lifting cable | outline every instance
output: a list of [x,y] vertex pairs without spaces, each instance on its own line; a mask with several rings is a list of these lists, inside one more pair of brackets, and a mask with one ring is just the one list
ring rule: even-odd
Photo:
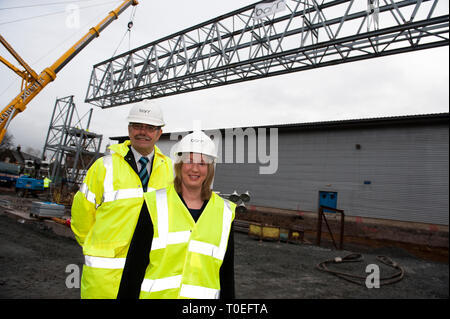
[[135,16],[137,6],[133,6],[129,21],[127,25],[127,29],[121,39],[117,47],[114,51],[111,57],[114,57],[125,38],[128,33],[129,38],[128,39],[128,50],[131,50],[131,30],[133,26],[133,23]]
[[[343,258],[339,257],[319,263],[316,267],[319,270],[333,274],[340,278],[356,284],[365,286],[365,281],[367,277],[339,271],[331,270],[327,268],[327,264],[339,264],[346,263],[359,262],[363,261],[362,254],[352,253]],[[398,282],[403,279],[404,275],[404,269],[398,264],[386,256],[376,256],[377,260],[390,267],[394,268],[396,271],[393,275],[386,277],[380,279],[380,286],[383,285],[393,284]],[[360,282],[362,278],[363,282]]]

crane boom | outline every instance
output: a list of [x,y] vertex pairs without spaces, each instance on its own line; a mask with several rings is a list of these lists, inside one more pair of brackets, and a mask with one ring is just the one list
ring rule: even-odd
[[100,23],[93,27],[77,42],[57,60],[51,66],[46,68],[38,75],[25,63],[6,41],[3,37],[0,36],[0,41],[7,49],[26,70],[21,72],[5,59],[1,57],[0,61],[2,62],[23,78],[24,82],[21,92],[0,112],[0,142],[2,141],[10,121],[19,113],[25,110],[27,105],[45,86],[56,78],[56,74],[69,62],[85,47],[95,38],[99,36],[102,31],[123,12],[131,5],[135,6],[139,2],[136,0],[126,0],[118,7],[107,15]]

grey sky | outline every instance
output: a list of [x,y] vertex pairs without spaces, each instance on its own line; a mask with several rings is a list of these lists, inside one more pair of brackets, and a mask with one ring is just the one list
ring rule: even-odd
[[[439,48],[300,72],[153,100],[163,109],[167,125],[165,131],[178,131],[192,128],[194,120],[200,120],[204,128],[232,127],[265,124],[290,123],[447,112],[449,108],[449,47]],[[132,9],[130,7],[118,20],[114,22],[59,73],[55,81],[47,86],[10,125],[9,132],[14,135],[14,142],[24,147],[30,146],[36,149],[42,150],[56,98],[74,95],[78,111],[83,114],[93,107],[94,111],[90,130],[104,135],[103,149],[110,136],[127,135],[125,118],[131,106],[127,105],[103,110],[84,103],[88,83],[93,64],[100,62],[112,56],[126,30]],[[0,33],[38,74],[50,65],[74,43],[122,1],[86,0],[58,5],[5,10],[0,10]],[[161,1],[139,0],[130,42],[132,48],[145,44],[186,28],[255,2],[247,0],[217,1],[206,0],[186,1]],[[3,109],[19,92],[20,78],[2,64],[0,68],[0,102]],[[69,29],[66,22],[69,12],[7,24],[1,23],[65,10],[68,4],[76,4],[80,9],[80,29]],[[0,0],[0,8],[62,2],[64,0],[20,0]],[[448,1],[440,1],[438,9],[448,13]],[[118,53],[128,50],[129,42],[127,37],[120,47]],[[2,47],[0,54],[9,60],[15,62]]]

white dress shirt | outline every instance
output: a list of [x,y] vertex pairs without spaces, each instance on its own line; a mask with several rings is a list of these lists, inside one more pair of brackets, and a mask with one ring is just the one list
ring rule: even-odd
[[[138,172],[140,172],[142,164],[139,162],[139,160],[143,155],[141,154],[131,146],[130,145],[131,150],[133,153],[135,159],[136,165],[137,163]],[[154,150],[148,155],[144,157],[146,157],[150,160],[149,161],[147,165],[147,171],[150,177],[151,174],[152,168],[151,166],[154,154]]]

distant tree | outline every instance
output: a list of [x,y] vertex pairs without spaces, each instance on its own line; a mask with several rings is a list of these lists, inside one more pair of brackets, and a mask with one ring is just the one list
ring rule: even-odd
[[28,146],[27,148],[26,146],[25,153],[38,157],[40,157],[40,151],[31,147]]
[[3,148],[10,149],[14,146],[13,142],[14,138],[12,134],[6,133],[3,139],[0,144],[0,148]]

